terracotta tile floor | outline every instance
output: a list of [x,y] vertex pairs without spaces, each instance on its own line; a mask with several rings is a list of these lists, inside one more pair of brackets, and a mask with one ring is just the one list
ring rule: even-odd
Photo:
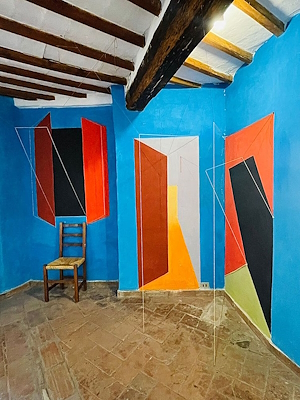
[[42,286],[36,286],[0,301],[0,400],[40,400],[46,397],[45,388],[51,400],[62,399],[75,400],[79,399],[160,400],[227,400],[232,399],[255,400],[271,399],[292,400],[300,399],[300,378],[268,351],[222,295],[216,298],[217,347],[215,367],[213,361],[213,336],[214,304],[212,294],[200,292],[196,295],[146,296],[143,334],[143,318],[140,300],[131,298],[117,299],[113,288],[105,289],[90,284],[86,293],[82,292],[80,301],[77,305],[68,297],[71,293],[67,288],[62,296],[59,288],[50,293],[50,303],[43,302]]

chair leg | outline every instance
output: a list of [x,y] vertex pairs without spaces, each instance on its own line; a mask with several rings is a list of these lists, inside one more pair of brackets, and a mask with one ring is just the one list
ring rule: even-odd
[[[63,280],[64,278],[64,271],[62,270],[60,270],[60,280]],[[60,285],[61,290],[62,289],[64,289],[64,285],[62,282]]]
[[79,296],[78,279],[78,269],[77,265],[74,265],[74,281],[75,297],[74,295],[75,299],[75,302],[76,304],[79,300]]
[[48,302],[49,301],[49,297],[48,280],[48,269],[47,271],[46,266],[45,264],[43,268],[44,278],[44,296],[45,302]]
[[87,289],[86,273],[86,262],[84,262],[83,265],[83,290],[86,291]]

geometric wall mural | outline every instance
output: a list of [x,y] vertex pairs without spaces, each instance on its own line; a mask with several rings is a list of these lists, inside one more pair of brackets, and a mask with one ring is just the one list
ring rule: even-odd
[[225,229],[225,289],[263,333],[270,337],[271,331],[271,299],[273,252],[273,135],[274,115],[272,114],[232,135],[225,138],[225,212],[227,221]]
[[153,138],[134,140],[135,164],[136,195],[137,233],[138,261],[139,286],[140,290],[165,290],[194,289],[199,288],[200,278],[200,234],[199,199],[199,137],[171,137]]
[[48,114],[38,125],[35,129],[34,133],[35,155],[35,169],[37,180],[36,185],[37,203],[38,213],[39,217],[53,225],[55,225],[55,213],[54,190],[53,158],[52,149],[52,142],[50,136],[52,133],[51,127],[50,114]]
[[106,127],[82,118],[82,128],[73,128],[51,129],[50,112],[38,125],[34,130],[34,146],[37,204],[37,212],[39,217],[55,226],[55,216],[75,216],[86,215],[87,224],[109,216],[109,194]]

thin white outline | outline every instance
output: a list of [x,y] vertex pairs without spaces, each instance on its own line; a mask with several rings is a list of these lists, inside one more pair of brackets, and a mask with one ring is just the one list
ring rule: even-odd
[[18,132],[18,129],[28,129],[28,127],[15,127],[15,130],[17,135],[26,157],[30,165],[31,169],[35,176],[36,180],[37,181],[45,199],[55,219],[55,214],[50,204],[39,180],[37,176],[30,160],[27,153],[23,143]]
[[[213,193],[213,282],[214,304],[214,325],[213,346],[213,358],[214,366],[216,363],[216,215],[215,217],[216,207],[215,196]],[[215,129],[216,125],[214,121],[213,123],[213,165],[215,168]],[[213,182],[214,188],[216,183],[215,170],[216,170],[214,167],[213,172]]]

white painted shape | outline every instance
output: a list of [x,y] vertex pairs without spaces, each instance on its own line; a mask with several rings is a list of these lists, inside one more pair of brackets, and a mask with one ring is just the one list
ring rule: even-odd
[[[184,138],[175,138],[172,148],[174,149],[169,152],[168,159],[169,185],[178,185],[178,218],[184,238],[194,269],[199,284],[200,282],[200,226],[199,201],[199,137],[186,137]],[[191,158],[193,161],[186,161]],[[196,164],[192,162],[196,160]]]
[[30,101],[19,99],[14,99],[14,103],[16,107],[21,108],[27,108],[60,107],[66,107],[99,106],[112,104],[112,96],[107,94],[97,94],[93,93],[88,95],[87,99],[80,99],[72,97],[68,97],[59,95],[56,96],[55,100],[51,101],[40,100],[34,101]]
[[[196,136],[192,136],[190,137],[176,137],[171,146],[168,153],[169,156],[174,153],[178,151],[180,149],[185,148],[186,150],[186,146],[190,144],[191,143],[196,144],[198,140],[198,137]],[[183,149],[182,151],[184,151]]]

